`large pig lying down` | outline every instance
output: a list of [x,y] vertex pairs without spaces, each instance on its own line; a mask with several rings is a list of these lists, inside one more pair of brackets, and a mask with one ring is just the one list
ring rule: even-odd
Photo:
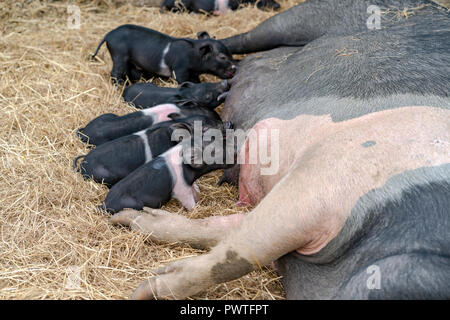
[[[215,284],[234,279],[275,260],[295,250],[303,278],[315,277],[317,287],[305,288],[310,296],[334,284],[331,296],[341,297],[364,298],[370,294],[387,298],[406,294],[410,285],[411,297],[448,297],[449,250],[448,221],[450,182],[449,144],[450,138],[450,111],[427,107],[407,107],[375,113],[340,123],[333,123],[330,117],[301,116],[292,120],[265,120],[273,128],[290,128],[281,132],[280,141],[287,141],[299,130],[314,123],[320,123],[314,139],[304,145],[303,150],[291,150],[295,155],[289,170],[275,186],[263,178],[257,183],[258,187],[271,191],[250,214],[191,220],[184,217],[159,210],[146,209],[144,213],[128,209],[113,217],[113,222],[145,230],[153,240],[170,242],[181,241],[202,248],[214,247],[210,253],[173,263],[157,271],[158,277],[152,278],[139,287],[135,294],[135,298],[171,297],[181,298],[194,294]],[[367,286],[368,275],[366,269],[372,265],[379,266],[382,278],[381,289],[372,291]],[[259,166],[253,166],[245,171],[250,176],[259,170]],[[298,279],[300,287],[315,283]]]
[[[321,1],[310,0],[271,18],[248,33],[223,40],[234,53],[273,50],[244,58],[233,81],[222,115],[241,129],[253,129],[270,155],[268,163],[259,158],[256,164],[243,163],[238,170],[230,171],[228,178],[239,172],[240,202],[257,205],[248,215],[217,216],[195,220],[160,210],[147,209],[143,211],[125,210],[112,217],[113,222],[148,232],[154,241],[186,242],[196,247],[212,249],[206,254],[171,263],[155,271],[156,276],[143,283],[134,293],[134,298],[185,298],[216,284],[238,278],[273,261],[282,277],[287,299],[345,299],[450,298],[450,70],[450,18],[448,12],[426,1],[335,0]],[[369,5],[377,5],[382,13],[380,29],[367,29],[368,10]],[[248,139],[240,148],[243,161],[248,158],[243,151],[252,149]],[[262,175],[262,169],[269,169],[270,175]],[[409,13],[407,19],[398,12]]]

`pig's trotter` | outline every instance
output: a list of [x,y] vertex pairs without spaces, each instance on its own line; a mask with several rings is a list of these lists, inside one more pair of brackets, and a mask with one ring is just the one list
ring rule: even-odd
[[113,224],[119,224],[125,226],[131,227],[132,229],[136,229],[136,225],[135,221],[141,214],[140,212],[132,209],[125,209],[113,215],[110,220]]
[[131,297],[131,299],[136,300],[146,300],[155,299],[156,295],[154,291],[153,292],[153,287],[156,287],[155,286],[154,282],[153,284],[151,283],[155,280],[152,278],[141,283],[135,291]]
[[160,299],[181,299],[195,294],[214,284],[209,274],[208,269],[211,264],[205,254],[197,257],[189,258],[171,263],[152,272],[158,275],[141,283],[130,298],[139,300]]
[[229,247],[221,246],[210,253],[170,263],[167,266],[156,269],[153,273],[157,275],[145,281],[135,290],[132,299],[182,299],[202,291],[213,285],[232,280],[248,273],[257,268],[258,264],[252,264],[247,260],[241,257],[238,252]]

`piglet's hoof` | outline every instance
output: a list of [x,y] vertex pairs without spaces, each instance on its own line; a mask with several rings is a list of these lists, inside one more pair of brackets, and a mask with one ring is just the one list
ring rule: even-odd
[[200,200],[200,189],[196,183],[195,182],[192,186],[192,190],[194,198],[195,203],[198,203]]
[[154,270],[152,272],[155,276],[144,281],[139,285],[133,293],[131,297],[132,300],[141,300],[164,299],[176,299],[177,297],[169,292],[171,292],[171,288],[160,281],[162,275],[167,274],[170,276],[170,273],[176,272],[178,268],[176,263],[172,263],[167,266],[161,267]]

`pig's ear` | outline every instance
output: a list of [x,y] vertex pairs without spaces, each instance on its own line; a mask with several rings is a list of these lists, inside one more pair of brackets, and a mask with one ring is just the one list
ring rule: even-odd
[[202,31],[197,33],[197,37],[199,40],[203,40],[210,39],[210,36],[207,31]]
[[207,59],[211,56],[213,52],[213,48],[211,44],[204,44],[199,48],[199,52],[202,58],[206,60]]
[[195,86],[195,84],[191,82],[184,82],[180,84],[179,87],[180,88],[191,88]]

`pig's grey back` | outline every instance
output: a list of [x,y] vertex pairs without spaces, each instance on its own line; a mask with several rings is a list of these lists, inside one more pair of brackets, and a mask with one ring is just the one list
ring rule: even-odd
[[430,6],[417,10],[408,19],[392,17],[390,22],[383,18],[380,30],[368,30],[364,21],[354,27],[357,31],[349,32],[349,27],[346,23],[340,33],[338,28],[302,47],[285,47],[251,55],[244,60],[236,77],[222,113],[225,119],[233,121],[237,127],[249,129],[258,121],[271,117],[283,119],[291,119],[301,114],[318,115],[330,114],[335,122],[358,117],[368,113],[410,105],[428,105],[450,109],[450,14],[445,10]]

